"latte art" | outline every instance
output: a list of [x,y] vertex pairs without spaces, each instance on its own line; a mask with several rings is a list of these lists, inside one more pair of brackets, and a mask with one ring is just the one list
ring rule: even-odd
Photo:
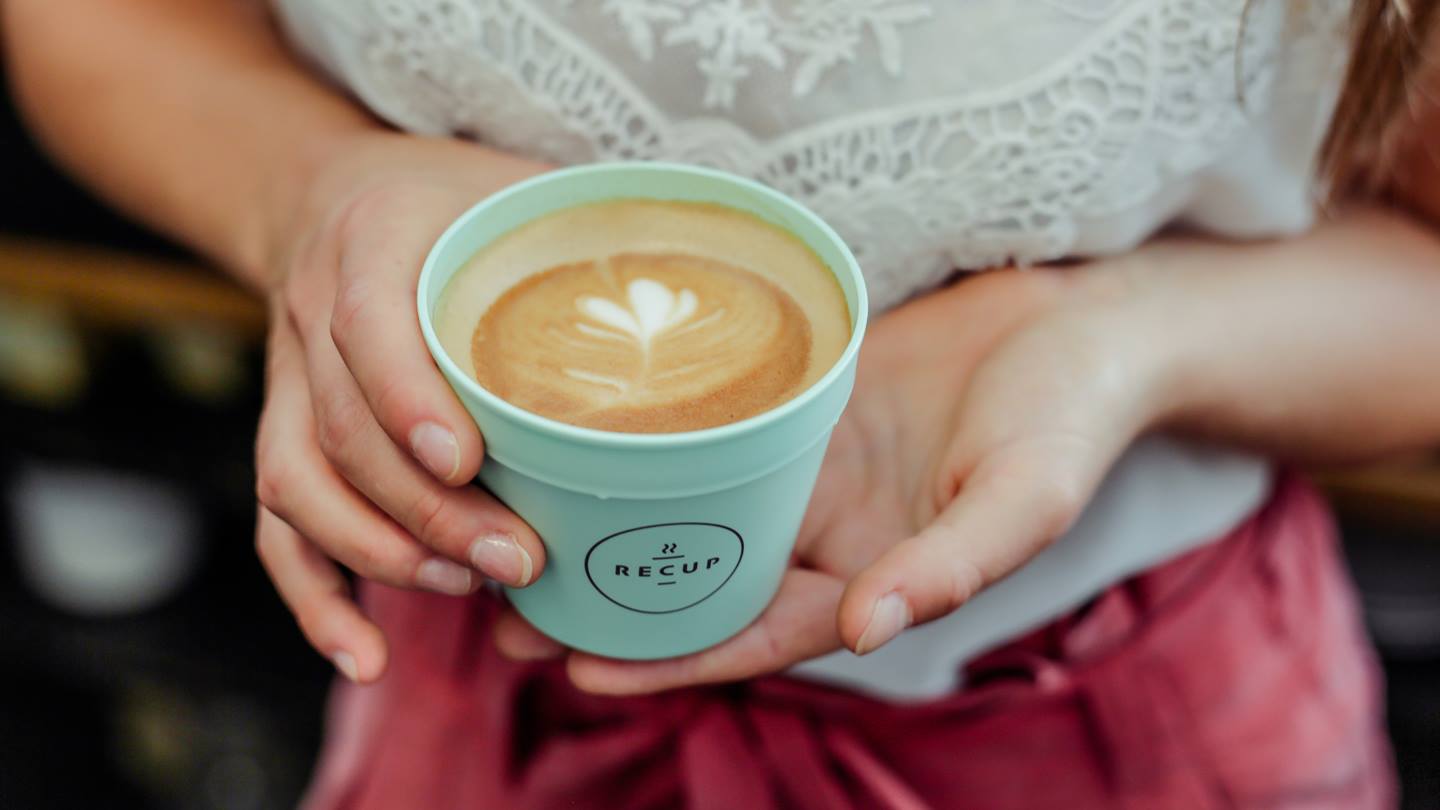
[[[606,298],[586,296],[577,300],[577,307],[584,316],[620,331],[622,334],[593,327],[584,322],[575,323],[575,328],[582,333],[599,339],[631,338],[644,358],[643,368],[648,371],[651,364],[652,348],[659,333],[675,328],[690,320],[698,306],[698,300],[691,290],[685,289],[677,296],[665,285],[647,278],[639,278],[629,282],[627,290],[630,307],[625,309]],[[632,393],[633,385],[628,381],[600,376],[579,368],[565,367],[565,373],[575,379],[589,380],[613,387],[623,394]],[[703,322],[686,328],[703,326]]]
[[441,344],[488,391],[525,410],[580,426],[629,433],[678,432],[728,424],[777,407],[814,384],[838,359],[850,337],[848,307],[833,274],[799,239],[753,216],[715,205],[618,199],[556,212],[519,228],[481,250],[448,284],[434,317]]
[[703,428],[735,421],[768,409],[795,395],[809,365],[812,334],[803,312],[787,294],[762,277],[715,260],[683,255],[622,254],[601,260],[560,266],[540,273],[508,290],[488,311],[475,331],[472,350],[478,382],[515,405],[567,422],[623,432]]
[[[698,300],[693,291],[684,288],[678,296],[663,284],[643,277],[629,282],[626,288],[630,309],[625,309],[606,298],[586,296],[577,300],[577,307],[585,316],[630,335],[647,355],[657,334],[683,324],[693,316],[698,306]],[[596,330],[579,322],[577,329],[598,337],[613,337],[615,333]]]

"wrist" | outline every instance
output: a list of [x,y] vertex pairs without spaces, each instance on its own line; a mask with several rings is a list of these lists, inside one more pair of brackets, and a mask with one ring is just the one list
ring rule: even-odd
[[1172,268],[1164,267],[1168,262],[1143,249],[1126,256],[1087,266],[1079,271],[1075,282],[1075,317],[1082,322],[1081,330],[1092,337],[1094,347],[1111,361],[1102,365],[1130,391],[1128,420],[1137,434],[1171,426],[1194,406],[1196,392],[1204,388],[1196,371],[1200,366],[1186,319],[1192,307],[1186,306],[1171,284]]
[[377,127],[320,132],[291,144],[286,159],[265,174],[261,181],[253,219],[241,231],[232,262],[244,279],[263,291],[271,290],[283,277],[288,258],[299,238],[338,204],[339,200],[365,176],[357,158],[370,148],[370,141],[404,136]]

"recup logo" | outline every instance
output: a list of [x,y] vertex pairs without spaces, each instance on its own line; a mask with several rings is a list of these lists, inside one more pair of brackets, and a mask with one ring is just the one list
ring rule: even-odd
[[611,602],[630,610],[646,613],[668,613],[686,609],[708,598],[727,582],[739,565],[743,554],[743,539],[734,529],[715,523],[686,522],[639,527],[609,535],[596,543],[586,556],[586,573],[594,587]]

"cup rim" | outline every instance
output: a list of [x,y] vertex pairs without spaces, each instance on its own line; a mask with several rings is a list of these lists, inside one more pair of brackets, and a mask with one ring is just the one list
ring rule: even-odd
[[[862,271],[847,244],[829,224],[802,203],[766,185],[726,171],[664,161],[619,161],[558,168],[520,181],[482,199],[457,217],[429,248],[417,285],[417,310],[424,339],[432,357],[452,383],[512,421],[560,439],[595,446],[622,448],[651,448],[699,445],[725,441],[762,429],[802,409],[845,374],[859,350],[869,320],[868,293]],[[801,393],[778,406],[742,420],[699,430],[665,433],[625,433],[578,426],[525,410],[488,391],[460,367],[438,342],[426,296],[438,273],[440,250],[486,212],[535,187],[585,175],[635,171],[686,175],[731,183],[795,213],[816,227],[824,238],[838,245],[844,268],[827,267],[832,273],[849,272],[856,288],[851,339],[828,371]],[[629,194],[612,199],[667,199]],[[564,211],[563,205],[548,212]]]

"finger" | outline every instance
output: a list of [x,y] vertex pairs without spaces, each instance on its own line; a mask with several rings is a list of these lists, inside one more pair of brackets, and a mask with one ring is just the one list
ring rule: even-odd
[[415,307],[417,283],[424,256],[443,228],[464,208],[458,200],[429,193],[406,198],[404,206],[378,202],[387,208],[372,215],[359,214],[354,218],[365,225],[346,234],[340,260],[339,285],[329,329],[334,344],[378,423],[398,447],[406,448],[438,481],[457,486],[473,480],[481,464],[483,445],[478,429],[435,366],[421,333]]
[[443,485],[413,462],[377,424],[358,388],[326,334],[317,334],[305,348],[321,448],[330,462],[360,492],[420,542],[444,556],[470,566],[507,585],[523,587],[533,582],[544,567],[545,549],[533,530],[485,490],[474,486],[453,488]]
[[816,571],[792,568],[786,575],[774,600],[758,619],[735,636],[717,646],[687,656],[655,661],[624,661],[575,652],[569,659],[569,674],[576,687],[596,694],[625,695],[648,693],[686,686],[741,680],[779,671],[792,665],[840,648],[834,615],[844,585],[839,579]]
[[503,612],[496,621],[493,630],[495,642],[501,653],[507,657],[519,661],[531,661],[555,659],[563,655],[568,650],[565,646],[542,633],[511,608]]
[[480,583],[471,570],[434,554],[353,490],[330,466],[317,448],[312,411],[298,341],[285,324],[278,324],[271,342],[266,405],[262,414],[257,445],[257,497],[262,504],[330,556],[363,577],[399,587],[425,589],[452,595],[472,593]]
[[937,518],[920,533],[898,544],[848,583],[837,620],[845,645],[859,654],[868,653],[897,636],[906,627],[948,614],[1024,563],[1070,527],[1089,498],[1104,467],[1091,446],[1063,446],[1073,441],[1065,438],[1020,446],[980,465],[964,480],[963,488]]
[[383,632],[361,612],[350,596],[348,584],[337,567],[317,549],[266,508],[258,509],[256,547],[261,563],[311,646],[330,660],[343,675],[354,682],[367,683],[379,678],[387,667],[388,651]]

